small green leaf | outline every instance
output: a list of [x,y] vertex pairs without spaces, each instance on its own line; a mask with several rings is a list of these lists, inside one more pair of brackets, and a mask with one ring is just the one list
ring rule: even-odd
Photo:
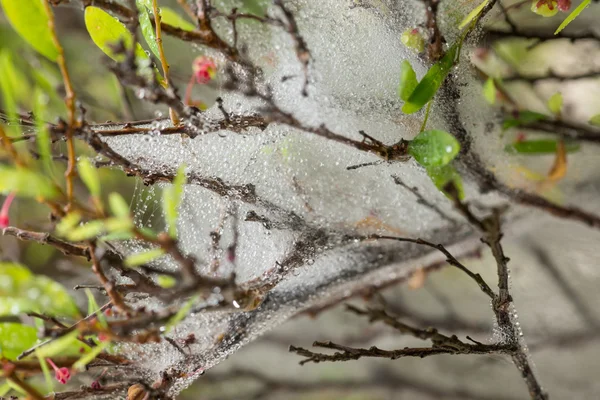
[[561,93],[557,92],[550,97],[547,103],[548,107],[549,110],[555,115],[560,116],[563,104],[563,98]]
[[516,118],[510,118],[506,119],[503,123],[503,129],[506,130],[515,127],[532,123],[537,121],[544,120],[548,118],[546,115],[531,111],[520,111]]
[[157,248],[148,251],[139,253],[133,254],[127,257],[124,261],[125,266],[129,267],[133,267],[145,264],[150,262],[164,255],[164,249]]
[[160,10],[162,21],[164,23],[181,29],[190,31],[194,31],[196,28],[193,24],[185,19],[175,11],[168,7],[161,7]]
[[165,327],[165,335],[169,332],[180,322],[185,318],[190,311],[192,307],[198,300],[200,296],[194,296],[188,300],[178,311],[167,323]]
[[50,29],[48,23],[48,18],[41,0],[23,0],[19,1],[13,0],[0,0],[6,16],[9,21],[17,33],[30,45],[38,52],[52,61],[56,61],[58,55],[58,51],[53,41]]
[[36,352],[40,355],[38,356],[44,358],[51,358],[58,355],[62,355],[71,348],[79,348],[81,343],[77,338],[79,335],[79,331],[75,330],[65,335],[60,337],[57,339],[52,341],[45,345],[38,348]]
[[36,198],[41,197],[47,199],[52,199],[58,195],[58,191],[46,177],[40,173],[25,168],[5,166],[0,166],[0,193],[7,194],[11,192],[16,192],[19,196]]
[[108,347],[110,343],[104,342],[93,348],[89,352],[85,354],[74,363],[72,368],[77,371],[81,372],[85,371],[85,367],[91,362],[103,351]]
[[15,121],[18,121],[18,108],[16,94],[17,75],[15,72],[15,68],[10,51],[7,49],[0,49],[0,86],[2,97],[2,103],[5,109],[9,121],[10,121],[8,125],[9,135],[16,136],[20,136],[21,132],[20,125]]
[[592,0],[584,0],[578,7],[573,10],[570,14],[560,25],[554,33],[556,35],[559,33],[567,26],[576,18],[577,18],[582,11],[590,5],[591,1]]
[[[526,141],[521,141],[511,144],[505,146],[505,151],[511,153],[517,153],[534,155],[555,154],[557,150],[558,141],[554,140],[524,140]],[[578,151],[580,147],[579,143],[569,142],[565,144],[566,152],[570,153]]]
[[71,212],[64,216],[58,224],[55,229],[56,234],[61,237],[65,237],[68,233],[78,225],[82,218],[81,214],[77,212]]
[[493,78],[488,78],[485,83],[483,87],[483,90],[484,96],[486,100],[489,104],[495,104],[496,98],[496,92],[497,92],[495,84]]
[[457,171],[450,163],[446,165],[441,167],[433,167],[427,168],[427,172],[429,176],[437,188],[448,197],[452,199],[451,195],[445,192],[444,189],[449,183],[453,183],[454,187],[457,189],[458,193],[459,200],[463,200],[465,195],[464,194],[462,179],[460,175]]
[[116,231],[100,237],[97,239],[104,241],[104,242],[115,241],[121,241],[133,239],[136,236],[130,231]]
[[77,227],[66,233],[65,237],[69,240],[75,242],[87,240],[95,238],[105,232],[104,222],[100,220],[94,220],[86,223]]
[[108,328],[108,324],[104,313],[100,312],[101,307],[97,303],[93,294],[90,289],[85,289],[86,296],[88,301],[88,315],[96,315],[99,322],[102,327]]
[[600,126],[600,114],[595,114],[597,115],[592,116],[588,122],[592,125],[595,126]]
[[100,181],[97,170],[91,163],[88,158],[83,157],[79,161],[77,167],[80,176],[82,180],[85,184],[92,195],[99,198],[101,194]]
[[175,278],[171,276],[167,275],[159,275],[157,278],[157,284],[162,287],[167,289],[175,286],[176,282],[177,282]]
[[178,210],[183,191],[183,186],[186,180],[185,171],[185,165],[182,165],[178,170],[177,174],[174,179],[172,185],[163,191],[163,207],[170,236],[176,239],[177,235],[177,221],[179,212]]
[[37,312],[55,316],[79,317],[79,311],[70,295],[62,285],[45,276],[32,274],[27,268],[19,264],[6,262],[1,262],[0,267],[0,316],[11,315],[17,315],[28,312]]
[[411,114],[418,111],[433,98],[453,66],[458,55],[459,44],[455,44],[450,48],[439,62],[432,66],[415,88],[409,98],[403,106],[402,111],[407,114]]
[[17,323],[0,323],[0,358],[4,357],[10,360],[15,360],[18,355],[32,347],[37,341],[37,331],[35,328]]
[[488,4],[490,0],[485,0],[481,3],[468,14],[459,25],[459,29],[463,29],[466,26],[478,16],[486,5]]
[[409,144],[408,151],[415,159],[418,163],[425,167],[439,167],[447,164],[456,157],[460,149],[460,145],[456,139],[450,134],[444,131],[438,130],[429,130],[419,133]]
[[51,156],[51,140],[49,131],[45,121],[47,110],[47,106],[48,96],[38,87],[36,87],[33,93],[33,108],[37,133],[36,138],[36,143],[42,164],[48,173],[52,173],[53,169],[52,157]]
[[149,47],[152,52],[156,57],[160,58],[160,55],[158,45],[156,39],[155,29],[151,21],[150,16],[148,10],[145,5],[141,4],[141,0],[138,0],[139,19],[141,31],[144,38]]
[[104,220],[104,224],[106,231],[110,233],[125,232],[131,232],[133,226],[133,222],[131,218],[127,215],[126,217],[113,218],[109,218]]
[[123,218],[130,218],[130,211],[129,206],[120,194],[115,192],[111,192],[109,196],[109,205],[112,212],[116,217]]
[[404,60],[401,64],[400,83],[398,88],[398,92],[400,99],[407,102],[416,87],[418,83],[415,72],[412,66],[408,60]]
[[[85,10],[85,24],[89,34],[95,44],[107,55],[115,61],[123,61],[125,56],[122,54],[116,54],[111,46],[114,46],[123,41],[126,48],[131,48],[133,41],[133,37],[127,28],[118,20],[100,8],[92,6],[88,6]],[[135,52],[138,59],[148,60],[148,56],[137,42]]]

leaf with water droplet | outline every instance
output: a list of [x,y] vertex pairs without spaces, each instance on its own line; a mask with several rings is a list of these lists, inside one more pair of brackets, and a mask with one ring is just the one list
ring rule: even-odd
[[460,149],[460,145],[454,136],[445,131],[437,130],[428,130],[420,133],[408,144],[408,153],[413,156],[418,163],[425,167],[439,167],[447,164],[456,157]]

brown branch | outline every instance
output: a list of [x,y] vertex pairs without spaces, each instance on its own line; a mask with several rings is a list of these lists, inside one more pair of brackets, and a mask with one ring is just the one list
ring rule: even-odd
[[21,240],[27,241],[31,241],[46,245],[49,245],[54,247],[66,255],[84,257],[88,260],[90,260],[90,253],[87,246],[76,245],[59,239],[47,233],[37,232],[24,230],[14,227],[7,227],[2,230],[2,234],[5,235],[13,236]]

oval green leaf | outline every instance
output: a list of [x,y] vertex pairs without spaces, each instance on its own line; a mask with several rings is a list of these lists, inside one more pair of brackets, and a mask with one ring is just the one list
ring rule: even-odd
[[79,160],[77,167],[79,174],[82,180],[87,187],[91,194],[96,197],[99,197],[101,193],[100,185],[100,181],[96,167],[93,167],[89,159],[84,157]]
[[176,239],[177,235],[177,228],[178,210],[183,191],[183,186],[186,180],[185,171],[185,165],[182,165],[179,169],[173,181],[172,185],[163,191],[163,207],[170,236]]
[[0,166],[0,193],[7,194],[11,192],[16,192],[19,196],[28,197],[41,197],[46,199],[50,199],[57,196],[58,192],[54,185],[42,174],[24,168],[4,166]]
[[19,264],[5,262],[0,264],[0,316],[9,315],[17,315],[28,312],[37,312],[57,316],[79,317],[79,312],[72,298],[62,285],[47,277],[33,274],[25,267]]
[[[122,41],[125,43],[126,48],[130,48],[133,42],[133,38],[131,34],[124,24],[100,8],[92,6],[88,6],[85,10],[85,24],[89,34],[95,44],[108,56],[116,61],[120,61],[124,60],[124,54],[116,54],[111,46],[115,46]],[[149,58],[140,45],[136,42],[136,55],[138,58],[147,59]]]
[[415,159],[418,163],[425,167],[438,167],[446,165],[456,157],[460,149],[460,145],[456,139],[452,135],[447,132],[439,130],[429,130],[419,133],[409,144],[408,151]]
[[151,21],[150,16],[146,7],[138,2],[139,18],[140,26],[142,34],[151,51],[156,57],[160,58],[160,54],[156,38],[155,29]]
[[164,255],[164,250],[160,249],[161,248],[157,248],[148,251],[139,253],[133,254],[127,257],[124,261],[125,266],[129,267],[133,267],[145,264],[150,262],[163,255]]
[[0,323],[0,358],[4,357],[10,360],[13,360],[24,351],[32,347],[37,341],[37,331],[35,328],[17,323]]
[[38,52],[47,58],[52,61],[56,61],[58,55],[58,51],[52,39],[52,35],[48,23],[48,19],[41,0],[23,0],[19,1],[11,0],[0,0],[6,16],[10,23],[18,34],[31,46]]
[[408,60],[404,60],[401,64],[400,81],[398,89],[398,94],[401,100],[408,101],[415,88],[417,87],[418,83],[415,72],[412,66]]

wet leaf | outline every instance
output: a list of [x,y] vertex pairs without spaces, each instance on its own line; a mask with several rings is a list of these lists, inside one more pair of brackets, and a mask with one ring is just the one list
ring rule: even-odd
[[[38,348],[37,352],[41,358],[51,358],[58,355],[62,355],[67,351],[71,352],[75,349],[79,349],[82,344],[77,338],[79,336],[79,332],[75,330],[45,345]],[[84,349],[88,347],[86,346]]]
[[37,341],[37,331],[35,328],[17,323],[0,323],[0,356],[4,357],[10,360],[15,360],[18,355],[32,347]]
[[591,1],[592,0],[584,0],[579,6],[574,9],[560,25],[554,33],[556,35],[559,33],[567,26],[576,18],[580,15],[582,11],[590,5]]
[[439,167],[447,164],[456,157],[460,149],[460,145],[454,136],[445,131],[437,130],[428,130],[420,133],[411,141],[408,147],[408,151],[415,159],[418,163],[425,167]]
[[95,238],[105,232],[104,222],[100,220],[94,220],[77,227],[66,233],[65,237],[69,240],[75,242],[87,240]]
[[481,3],[467,15],[459,25],[459,29],[463,29],[465,27],[470,23],[477,17],[478,17],[481,12],[485,6],[489,3],[490,0],[485,0]]
[[[108,56],[116,61],[123,61],[125,57],[123,54],[116,54],[111,46],[116,46],[119,42],[123,41],[126,48],[131,48],[133,41],[133,37],[127,28],[118,20],[100,8],[92,6],[88,6],[85,10],[85,23],[87,31],[95,44]],[[149,58],[140,45],[136,42],[136,48],[135,52],[138,59],[148,60]]]
[[164,255],[164,249],[157,248],[144,252],[137,253],[129,256],[124,260],[124,264],[128,267],[133,267],[145,264],[150,262]]
[[6,16],[10,23],[18,34],[31,46],[38,52],[52,61],[56,61],[58,55],[58,51],[53,41],[50,29],[48,23],[48,18],[41,0],[23,0],[19,1],[13,0],[0,0]]
[[1,262],[0,267],[0,316],[9,315],[17,315],[32,311],[49,315],[79,317],[79,312],[72,298],[62,285],[47,277],[33,274],[25,267],[19,264],[6,262]]
[[456,169],[450,164],[440,167],[431,167],[427,169],[427,173],[437,188],[448,197],[451,198],[451,195],[445,192],[444,188],[450,183],[452,183],[458,192],[458,196],[460,200],[464,200],[464,191],[463,186],[462,179],[460,175]]
[[148,9],[145,5],[141,4],[143,2],[139,0],[137,2],[139,13],[139,21],[142,34],[151,51],[156,57],[160,58],[160,55],[158,45],[156,39],[155,29],[151,21],[151,18],[149,14]]
[[398,92],[400,99],[407,102],[411,95],[418,84],[415,71],[412,66],[408,60],[404,60],[401,65],[400,79],[400,83],[398,88]]
[[198,301],[199,297],[198,296],[194,296],[188,300],[178,311],[167,323],[165,327],[165,334],[167,333],[180,322],[185,318],[190,311],[193,305]]
[[107,328],[108,324],[106,320],[106,316],[101,312],[98,312],[101,308],[97,303],[93,294],[90,289],[85,289],[86,294],[88,302],[88,314],[86,315],[91,315],[95,314],[99,322],[102,327]]
[[429,70],[423,78],[418,84],[404,105],[402,111],[407,114],[411,114],[418,111],[432,99],[435,95],[453,66],[458,55],[459,45],[455,44],[449,49],[441,60],[429,69]]

